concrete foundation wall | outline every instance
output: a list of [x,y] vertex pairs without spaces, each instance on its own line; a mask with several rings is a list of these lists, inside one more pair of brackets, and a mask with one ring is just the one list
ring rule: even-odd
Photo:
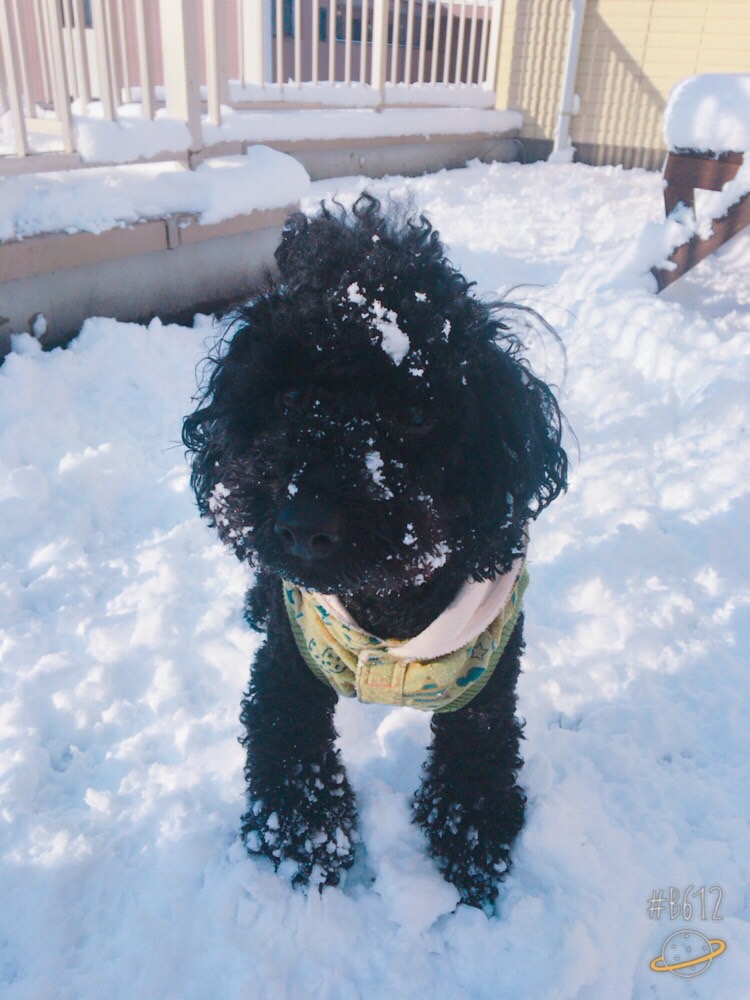
[[216,239],[172,250],[162,250],[88,265],[84,267],[60,270],[0,283],[0,322],[6,333],[0,332],[0,355],[8,352],[11,332],[29,331],[36,315],[42,313],[48,323],[43,346],[52,347],[66,342],[76,335],[85,319],[91,316],[109,316],[124,321],[147,322],[157,315],[165,321],[181,321],[189,324],[196,312],[209,311],[249,296],[272,261],[281,230],[281,225],[244,234]]
[[338,176],[363,175],[374,178],[390,175],[418,176],[422,174],[461,167],[474,158],[487,162],[507,162],[519,159],[518,145],[513,138],[485,136],[443,138],[424,138],[417,142],[412,138],[408,142],[384,140],[382,144],[341,145],[326,147],[316,144],[306,148],[296,144],[272,144],[277,148],[290,153],[304,165],[313,181]]

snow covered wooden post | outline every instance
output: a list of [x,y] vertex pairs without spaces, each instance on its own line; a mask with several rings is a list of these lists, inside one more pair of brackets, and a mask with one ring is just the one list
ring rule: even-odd
[[[700,74],[681,81],[672,89],[664,114],[664,133],[670,150],[664,170],[664,199],[667,218],[683,205],[693,217],[692,234],[671,252],[668,266],[651,268],[660,291],[680,277],[750,223],[750,194],[747,184],[731,187],[750,154],[750,74]],[[709,235],[702,236],[695,217],[695,189],[724,192],[725,185],[729,185],[714,209]]]
[[[664,172],[664,191],[665,211],[667,218],[681,204],[691,211],[695,211],[695,189],[722,191],[724,185],[734,179],[744,163],[744,153],[729,152],[718,155],[711,153],[677,153],[670,151]],[[711,219],[711,231],[707,237],[694,232],[688,240],[675,248],[668,259],[673,267],[652,268],[660,292],[750,224],[750,193],[746,193],[726,208],[720,217]]]
[[195,0],[160,0],[160,13],[167,114],[185,120],[191,136],[191,150],[195,151],[202,147],[201,111],[199,73],[199,50]]
[[371,85],[373,89],[378,91],[380,95],[380,104],[385,102],[385,93],[389,12],[390,5],[389,0],[375,0],[373,11],[373,28],[371,74]]

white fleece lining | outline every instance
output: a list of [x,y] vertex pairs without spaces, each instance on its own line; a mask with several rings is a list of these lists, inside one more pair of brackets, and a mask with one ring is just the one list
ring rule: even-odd
[[[387,651],[395,658],[406,661],[417,660],[426,661],[450,654],[475,640],[498,616],[508,601],[514,586],[523,569],[524,557],[519,557],[514,562],[509,572],[492,580],[479,582],[467,581],[447,608],[424,630],[414,638],[401,642],[395,642],[387,647]],[[330,613],[340,621],[365,634],[369,634],[359,626],[336,596],[315,594],[315,598]]]

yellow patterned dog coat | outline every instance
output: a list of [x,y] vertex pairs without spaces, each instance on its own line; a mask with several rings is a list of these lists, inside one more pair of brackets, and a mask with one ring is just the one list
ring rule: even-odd
[[383,640],[359,628],[337,598],[310,591],[284,581],[284,601],[298,649],[313,673],[342,696],[359,698],[362,702],[412,707],[433,712],[455,711],[468,703],[486,685],[509,640],[521,609],[521,600],[529,580],[524,560],[519,558],[508,573],[493,581],[467,582],[451,605],[421,635],[409,640]]

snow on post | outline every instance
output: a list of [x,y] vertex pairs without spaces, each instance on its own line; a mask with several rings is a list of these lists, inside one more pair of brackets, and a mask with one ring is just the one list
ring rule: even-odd
[[682,80],[671,91],[664,117],[664,134],[669,149],[673,151],[693,150],[716,153],[750,151],[750,74],[704,74]]

